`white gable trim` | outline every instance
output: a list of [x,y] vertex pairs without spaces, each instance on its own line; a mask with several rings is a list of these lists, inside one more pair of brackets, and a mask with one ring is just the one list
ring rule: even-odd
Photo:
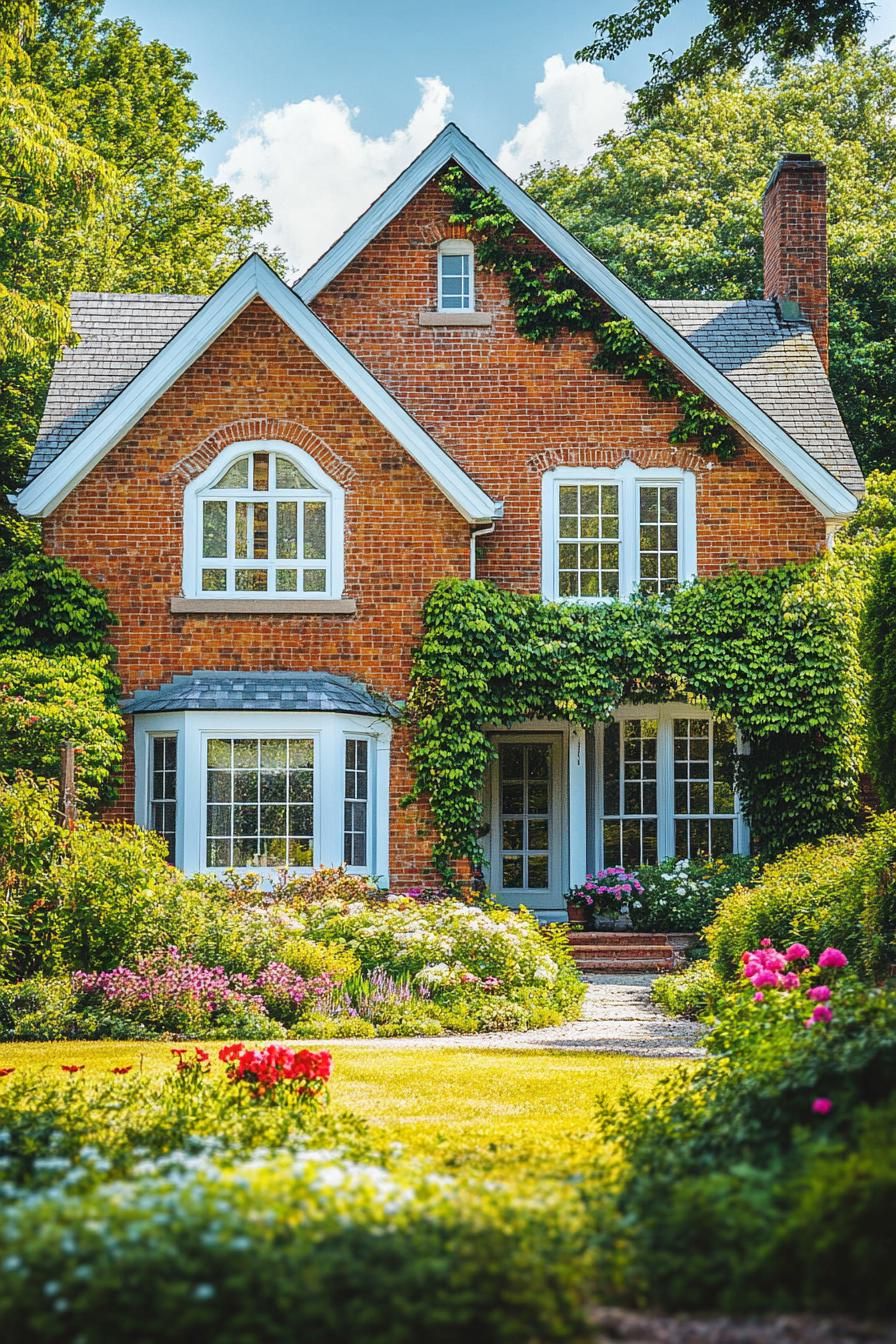
[[256,297],[261,298],[410,455],[470,524],[488,523],[501,515],[502,506],[491,499],[451,458],[259,256],[253,255],[224,283],[100,415],[67,446],[18,496],[17,509],[25,517],[46,517]]
[[295,284],[296,293],[308,304],[351,262],[442,168],[453,160],[482,187],[493,190],[517,219],[618,314],[629,319],[645,339],[711,400],[743,435],[826,519],[839,520],[851,515],[857,507],[857,498],[655,311],[492,162],[456,125],[450,124],[314,265]]

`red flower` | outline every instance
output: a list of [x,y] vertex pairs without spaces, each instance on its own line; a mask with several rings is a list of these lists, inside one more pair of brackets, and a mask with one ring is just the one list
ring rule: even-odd
[[6,1077],[15,1072],[15,1067],[5,1067],[0,1069],[0,1077]]
[[231,1062],[237,1060],[244,1049],[243,1043],[234,1043],[223,1047],[219,1050],[218,1055],[219,1059],[223,1062]]
[[61,1066],[62,1070],[72,1075],[84,1069],[84,1065],[67,1064]]
[[209,1053],[199,1047],[195,1047],[195,1052],[198,1062],[207,1062],[209,1059]]
[[181,1057],[187,1053],[186,1047],[182,1048],[171,1048],[171,1053],[177,1056]]
[[132,1070],[133,1066],[120,1066],[111,1068],[111,1072],[115,1075],[126,1075]]

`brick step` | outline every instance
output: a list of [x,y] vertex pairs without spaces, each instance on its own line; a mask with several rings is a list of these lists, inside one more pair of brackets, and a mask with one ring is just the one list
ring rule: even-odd
[[640,958],[627,960],[619,959],[592,959],[577,961],[576,965],[579,972],[597,974],[623,974],[652,973],[668,971],[674,969],[671,957],[667,959]]
[[603,955],[614,956],[619,955],[633,957],[640,955],[652,956],[673,954],[673,950],[668,943],[657,943],[649,944],[603,944],[577,945],[570,948],[571,955]]
[[670,946],[667,938],[663,935],[646,934],[642,935],[633,935],[609,933],[573,933],[568,934],[568,941],[572,947],[592,947],[596,946],[619,947],[666,947]]

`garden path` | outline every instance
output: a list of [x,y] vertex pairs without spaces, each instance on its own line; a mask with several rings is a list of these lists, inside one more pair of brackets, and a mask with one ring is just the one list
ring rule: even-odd
[[655,977],[648,974],[584,975],[587,987],[581,1018],[558,1027],[547,1027],[528,1031],[483,1033],[472,1037],[424,1037],[351,1041],[354,1046],[367,1045],[371,1048],[395,1047],[491,1049],[561,1049],[620,1053],[653,1057],[699,1058],[703,1053],[698,1044],[702,1029],[698,1024],[667,1016],[650,1001],[650,987]]

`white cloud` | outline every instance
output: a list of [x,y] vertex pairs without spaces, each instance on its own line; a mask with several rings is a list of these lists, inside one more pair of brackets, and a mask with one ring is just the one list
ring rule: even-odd
[[245,127],[221,165],[216,178],[240,193],[249,193],[269,201],[274,216],[266,240],[284,250],[293,266],[302,271],[315,261],[445,125],[454,95],[439,77],[418,79],[421,98],[407,125],[384,137],[367,137],[352,125],[360,110],[349,107],[341,96],[308,98],[263,113]]
[[630,93],[623,85],[607,79],[601,66],[585,63],[566,64],[562,56],[556,53],[544,62],[544,79],[536,84],[534,94],[537,111],[528,122],[519,124],[513,137],[502,143],[497,162],[512,177],[517,178],[535,163],[561,162],[572,167],[581,167],[592,154],[595,140],[606,131],[623,127]]

